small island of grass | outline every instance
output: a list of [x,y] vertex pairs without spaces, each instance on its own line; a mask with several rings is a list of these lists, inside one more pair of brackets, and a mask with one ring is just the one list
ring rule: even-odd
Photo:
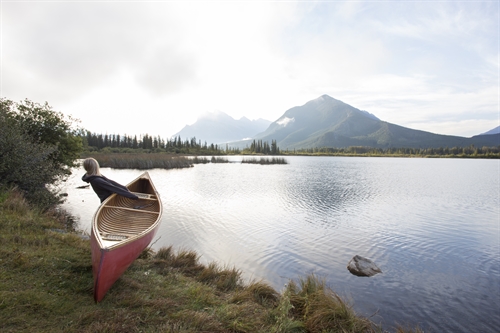
[[241,163],[256,164],[264,165],[277,164],[288,164],[287,160],[285,158],[279,157],[272,157],[268,158],[266,157],[262,157],[260,158],[243,158]]

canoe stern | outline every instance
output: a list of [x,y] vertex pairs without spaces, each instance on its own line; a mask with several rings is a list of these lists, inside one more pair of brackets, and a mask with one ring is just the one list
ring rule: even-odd
[[111,287],[125,271],[135,260],[149,244],[155,235],[158,228],[158,225],[154,230],[135,240],[120,247],[114,248],[101,248],[93,232],[91,236],[92,262],[92,266],[94,281],[94,298],[95,302],[100,302]]

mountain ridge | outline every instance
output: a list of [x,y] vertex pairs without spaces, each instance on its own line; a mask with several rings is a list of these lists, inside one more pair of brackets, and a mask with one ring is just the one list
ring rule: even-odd
[[[368,113],[327,95],[323,95],[300,106],[296,106],[289,109],[263,132],[258,134],[253,139],[267,141],[275,140],[280,149],[294,149],[327,147],[338,148],[345,148],[351,146],[365,146],[377,148],[403,147],[410,148],[432,148],[477,145],[500,145],[497,135],[481,135],[471,138],[437,134],[420,130],[411,129],[381,120],[372,114]],[[241,148],[249,142],[232,142],[229,146]]]
[[242,117],[237,120],[223,112],[219,111],[211,113],[207,113],[199,117],[195,123],[191,125],[187,125],[180,131],[173,135],[174,138],[179,136],[183,139],[189,139],[194,137],[198,140],[205,141],[209,143],[220,144],[252,137],[266,129],[270,125],[271,121],[260,118],[256,120],[251,120],[246,117]]
[[183,138],[195,138],[208,143],[225,144],[232,148],[246,148],[249,144],[248,139],[260,140],[270,142],[275,140],[280,149],[299,149],[328,147],[335,148],[346,148],[350,146],[363,146],[377,148],[426,148],[478,146],[500,146],[500,127],[470,138],[458,136],[438,134],[404,127],[381,120],[373,114],[356,108],[348,104],[324,94],[299,106],[293,107],[287,110],[274,122],[262,119],[252,120],[242,116],[238,121],[221,111],[203,114],[193,125],[187,125],[179,132],[174,135]]
[[500,126],[498,126],[484,133],[483,133],[479,135],[484,135],[499,134],[500,132]]

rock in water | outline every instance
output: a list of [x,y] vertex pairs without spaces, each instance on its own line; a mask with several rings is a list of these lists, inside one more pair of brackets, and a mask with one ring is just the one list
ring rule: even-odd
[[347,268],[353,275],[360,276],[365,276],[369,277],[374,275],[378,273],[382,273],[381,269],[373,262],[369,259],[362,257],[358,255],[355,255],[348,264]]

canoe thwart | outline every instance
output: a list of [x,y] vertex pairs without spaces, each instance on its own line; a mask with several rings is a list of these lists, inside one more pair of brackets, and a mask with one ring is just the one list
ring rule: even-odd
[[103,240],[120,241],[124,240],[130,237],[130,236],[118,234],[111,234],[101,233],[101,237]]
[[157,200],[156,196],[152,194],[143,193],[135,192],[131,192],[134,194],[139,198],[142,199],[153,200]]

